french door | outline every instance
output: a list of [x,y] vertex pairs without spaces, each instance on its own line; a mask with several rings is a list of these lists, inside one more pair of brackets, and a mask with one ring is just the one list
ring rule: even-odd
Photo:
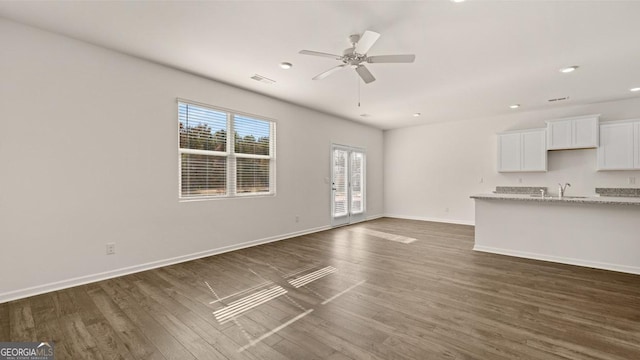
[[365,155],[364,150],[340,145],[332,145],[331,197],[332,226],[338,226],[360,221],[364,220],[365,216],[365,173]]

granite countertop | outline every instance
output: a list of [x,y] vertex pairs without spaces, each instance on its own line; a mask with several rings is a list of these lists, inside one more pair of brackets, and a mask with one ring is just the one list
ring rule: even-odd
[[566,203],[591,204],[623,205],[636,205],[640,206],[640,197],[616,197],[600,196],[578,197],[574,197],[568,196],[561,198],[550,196],[546,196],[543,198],[540,196],[532,196],[528,194],[500,194],[495,193],[491,194],[479,194],[470,196],[470,198],[488,200],[511,200],[524,201]]

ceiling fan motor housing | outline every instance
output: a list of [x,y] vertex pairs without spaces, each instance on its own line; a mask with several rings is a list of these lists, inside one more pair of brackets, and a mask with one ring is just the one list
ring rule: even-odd
[[355,52],[355,47],[353,47],[344,50],[342,59],[343,63],[350,65],[351,67],[355,67],[359,65],[361,62],[366,61],[366,55],[362,54],[359,54]]

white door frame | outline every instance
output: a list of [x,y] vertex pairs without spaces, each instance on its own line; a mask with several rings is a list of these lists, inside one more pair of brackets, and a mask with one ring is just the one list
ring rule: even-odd
[[[335,227],[349,224],[365,220],[366,206],[366,154],[365,149],[336,144],[332,144],[330,161],[331,167],[330,195],[331,197],[331,225]],[[342,169],[342,175],[336,172],[337,168],[335,162],[335,157],[336,151],[342,151],[345,157],[344,169]],[[353,173],[355,162],[358,155],[360,155],[360,174]],[[335,200],[342,197],[341,201]]]

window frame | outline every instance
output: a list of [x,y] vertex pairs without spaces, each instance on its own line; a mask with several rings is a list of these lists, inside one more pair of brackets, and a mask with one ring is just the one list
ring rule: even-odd
[[[180,126],[177,127],[178,151],[178,200],[182,202],[216,200],[236,198],[245,198],[268,197],[276,195],[276,120],[267,117],[207,104],[180,98],[177,98],[176,105],[176,114],[178,114],[178,125],[180,124],[180,118],[179,111],[180,104],[191,105],[208,109],[226,114],[226,151],[205,150],[180,148]],[[182,185],[182,154],[189,154],[209,156],[217,156],[226,158],[226,193],[222,195],[183,196]],[[234,120],[236,116],[247,117],[254,120],[263,121],[269,123],[269,155],[247,154],[235,152],[235,128]],[[262,159],[269,160],[269,192],[237,193],[237,159],[244,159]]]

